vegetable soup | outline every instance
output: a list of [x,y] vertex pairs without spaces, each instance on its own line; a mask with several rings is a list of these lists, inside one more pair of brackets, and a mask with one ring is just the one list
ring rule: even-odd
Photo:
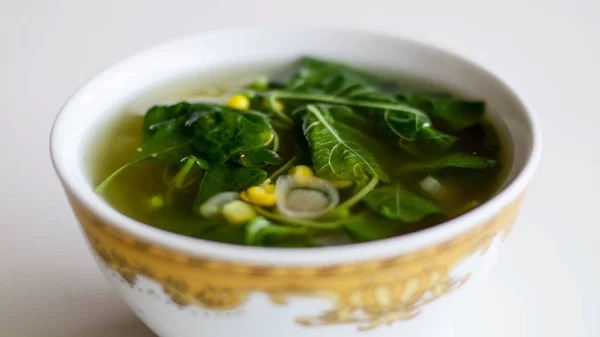
[[295,64],[290,74],[273,80],[262,76],[245,86],[215,93],[203,100],[153,106],[142,115],[126,114],[109,124],[96,141],[91,160],[91,173],[97,192],[118,211],[150,226],[192,237],[234,244],[279,247],[315,247],[378,240],[424,229],[456,217],[482,204],[496,192],[502,181],[504,160],[500,138],[485,116],[485,102],[461,98],[451,94],[399,88],[388,81],[337,62],[305,56]]

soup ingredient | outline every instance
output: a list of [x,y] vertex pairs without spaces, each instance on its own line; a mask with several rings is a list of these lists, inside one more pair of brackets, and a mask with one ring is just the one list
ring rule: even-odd
[[300,177],[305,177],[307,178],[316,176],[315,175],[315,174],[311,168],[305,165],[298,165],[289,170],[289,174],[295,177],[302,178]]
[[202,204],[200,209],[200,213],[203,217],[208,218],[216,218],[221,216],[223,208],[225,205],[232,201],[240,199],[240,194],[236,192],[222,192],[215,195]]
[[238,200],[234,200],[225,204],[222,209],[222,213],[227,222],[231,224],[238,225],[243,224],[255,218],[256,214],[253,207],[246,203],[242,201]]
[[384,92],[375,86],[379,81],[370,76],[341,65],[312,58],[303,58],[299,70],[294,74],[284,90],[273,92],[271,97],[336,104],[353,107],[359,112],[369,115],[377,114],[384,115],[381,125],[399,136],[403,142],[414,142],[420,140],[425,140],[445,150],[456,138],[433,129],[431,120],[425,112],[400,101],[392,94]]
[[327,179],[366,183],[371,175],[385,182],[390,180],[372,154],[362,145],[356,130],[348,127],[341,123],[336,123],[331,114],[328,107],[324,105],[316,105],[308,104],[304,114],[303,131],[309,145],[311,156],[317,175]]
[[155,209],[159,209],[163,207],[165,202],[164,203],[164,198],[161,196],[155,195],[157,196],[153,196],[150,200],[150,206]]
[[269,87],[269,81],[267,77],[265,76],[261,76],[257,78],[256,79],[252,84],[251,87],[257,90],[267,90]]
[[300,236],[306,234],[306,230],[303,228],[298,228],[275,225],[263,217],[256,217],[247,224],[246,231],[246,244],[254,246],[259,246],[265,244],[265,241],[270,237],[288,237],[296,235]]
[[152,107],[135,127],[141,127],[139,150],[136,157],[131,156],[133,149],[112,144],[118,137],[110,137],[111,147],[131,152],[111,154],[110,168],[121,164],[96,187],[96,191],[123,213],[154,226],[182,234],[214,241],[255,246],[308,247],[377,240],[415,231],[440,223],[476,207],[492,195],[501,175],[499,139],[494,130],[485,120],[485,102],[461,98],[445,93],[426,93],[397,88],[387,81],[336,62],[305,56],[290,76],[276,81],[261,77],[231,96],[198,103],[183,102]]
[[497,165],[497,160],[473,155],[459,153],[457,154],[448,155],[433,159],[414,161],[407,162],[402,169],[403,172],[418,171],[432,171],[441,169],[455,167],[453,168],[481,169],[492,168]]
[[245,96],[241,94],[238,94],[233,96],[228,100],[227,105],[228,106],[235,109],[243,110],[247,110],[250,106],[250,100]]
[[311,176],[305,176],[296,174],[292,176],[285,175],[278,178],[275,189],[275,194],[277,201],[277,207],[280,213],[289,217],[297,219],[314,219],[333,209],[339,203],[339,194],[336,188],[327,180]]
[[440,124],[449,129],[454,131],[458,131],[481,122],[483,118],[485,110],[485,103],[481,101],[462,100],[446,96],[439,97],[439,96],[422,95],[407,93],[396,96],[399,100],[418,108],[427,113],[436,124]]
[[388,218],[398,220],[405,222],[413,222],[418,221],[431,214],[440,212],[440,208],[432,202],[407,190],[399,184],[391,186],[382,186],[370,192],[364,199],[365,202],[371,209]]
[[445,187],[436,179],[430,175],[429,175],[419,182],[419,186],[426,192],[432,195],[433,196],[439,197],[443,195],[446,191]]
[[392,237],[399,234],[400,230],[396,224],[397,221],[382,216],[376,213],[370,212],[364,212],[357,216],[349,219],[345,222],[345,228],[356,241],[373,241]]
[[275,186],[272,184],[270,184],[270,180],[267,179],[262,185],[258,186],[253,186],[249,188],[241,194],[243,200],[256,205],[269,207],[275,205],[276,203]]

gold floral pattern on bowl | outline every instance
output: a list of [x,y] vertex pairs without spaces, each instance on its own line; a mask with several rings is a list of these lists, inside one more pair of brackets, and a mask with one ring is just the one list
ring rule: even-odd
[[224,310],[243,306],[251,292],[265,292],[274,304],[284,305],[290,297],[318,297],[333,300],[334,306],[330,311],[310,317],[297,317],[296,323],[308,326],[354,323],[361,331],[402,320],[408,320],[419,314],[423,306],[457,289],[467,281],[470,275],[452,276],[452,269],[471,255],[486,252],[495,237],[502,234],[502,240],[507,237],[521,205],[522,196],[486,222],[450,240],[413,252],[395,257],[370,261],[326,266],[286,267],[252,265],[211,259],[205,259],[172,251],[138,239],[102,221],[70,195],[69,199],[91,246],[103,262],[122,276],[124,280],[134,285],[138,276],[144,276],[161,284],[174,303],[183,306],[195,305],[214,310]]

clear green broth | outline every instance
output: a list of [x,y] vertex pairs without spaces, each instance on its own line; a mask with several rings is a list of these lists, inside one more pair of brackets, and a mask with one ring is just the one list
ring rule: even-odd
[[[121,174],[100,193],[109,204],[124,215],[151,226],[175,233],[210,240],[244,245],[244,228],[223,223],[215,229],[214,221],[201,218],[192,209],[199,185],[199,180],[182,190],[169,191],[164,183],[165,166],[152,161],[146,161],[132,167]],[[484,156],[498,161],[498,166],[484,170],[448,168],[432,172],[398,173],[409,156],[395,144],[390,143],[376,150],[384,155],[377,156],[383,168],[389,175],[392,183],[398,181],[415,193],[423,195],[418,183],[431,174],[451,192],[451,197],[434,200],[444,212],[431,215],[419,221],[394,225],[390,236],[396,236],[424,229],[456,217],[491,198],[497,191],[510,164],[506,157],[502,140],[488,122],[484,122],[490,132],[500,139],[500,147],[491,150],[482,146],[483,129],[479,126],[467,128],[455,134],[459,139],[459,145],[462,151]],[[173,86],[167,90],[156,90],[134,101],[115,118],[107,121],[91,139],[89,166],[91,181],[95,186],[120,167],[134,159],[143,143],[141,128],[144,116],[132,111],[144,112],[145,107],[168,100],[175,101],[184,100],[198,93],[198,83],[192,88],[188,79],[185,85]],[[352,232],[343,227],[334,231],[314,232],[309,244],[296,242],[295,239],[267,241],[263,245],[285,247],[347,244],[366,240],[354,238]],[[284,163],[299,151],[295,143],[302,135],[280,133],[281,141],[280,155]],[[151,199],[157,195],[165,200],[165,207],[159,208],[153,207]],[[360,204],[351,210],[359,214],[367,206]],[[341,200],[351,191],[340,190]],[[310,165],[310,159],[305,156],[301,163]],[[238,81],[234,87],[239,87],[239,82],[247,82],[247,77]],[[279,167],[268,167],[269,174]],[[205,80],[203,86],[211,81]]]

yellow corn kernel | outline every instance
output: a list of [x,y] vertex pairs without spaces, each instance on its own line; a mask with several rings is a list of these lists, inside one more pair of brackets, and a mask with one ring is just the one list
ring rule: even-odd
[[250,101],[249,100],[246,96],[239,94],[232,96],[227,102],[227,106],[237,109],[241,110],[245,110],[249,109],[250,105]]
[[256,217],[256,214],[252,206],[242,201],[238,200],[234,200],[224,205],[222,209],[222,213],[227,222],[231,224],[243,224]]
[[275,191],[275,185],[273,184],[268,183],[263,185],[262,186],[266,193],[273,194]]
[[[241,193],[242,199],[248,202],[256,205],[268,207],[272,206],[276,204],[276,198],[274,194],[274,188],[262,186],[254,186],[249,188],[245,191]],[[271,191],[273,192],[268,192],[267,190]]]
[[303,165],[298,165],[289,170],[289,174],[296,177],[311,177],[315,176],[314,172],[313,171],[310,167]]

